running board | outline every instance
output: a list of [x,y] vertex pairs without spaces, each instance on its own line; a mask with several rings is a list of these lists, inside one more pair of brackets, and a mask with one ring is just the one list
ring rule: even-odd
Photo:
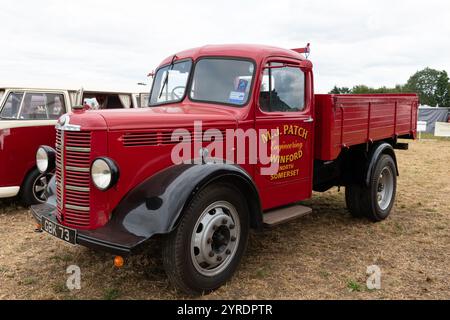
[[280,209],[276,209],[263,214],[263,221],[265,226],[270,227],[276,226],[296,219],[312,213],[312,209],[301,205],[296,205],[292,206],[286,207]]

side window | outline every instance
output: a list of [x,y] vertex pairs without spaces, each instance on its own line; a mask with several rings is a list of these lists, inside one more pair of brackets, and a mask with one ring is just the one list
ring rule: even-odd
[[296,112],[304,110],[305,106],[305,74],[299,67],[286,66],[281,63],[271,63],[265,68],[260,94],[260,106],[263,112]]
[[60,118],[60,116],[66,113],[66,109],[64,97],[62,94],[46,94],[47,100],[47,106],[48,118],[52,120],[56,120]]
[[20,114],[19,119],[24,120],[54,120],[58,119],[61,115],[65,113],[65,109],[64,98],[62,94],[44,93],[26,93],[23,104]]
[[20,107],[24,94],[25,93],[10,93],[7,98],[4,105],[0,115],[2,119],[16,119],[18,115]]

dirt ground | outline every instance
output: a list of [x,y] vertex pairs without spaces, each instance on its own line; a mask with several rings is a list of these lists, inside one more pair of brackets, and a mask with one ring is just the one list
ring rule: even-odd
[[[345,209],[344,192],[338,193],[337,189],[323,194],[316,194],[312,200],[304,202],[315,210],[313,214],[286,225],[251,235],[248,251],[239,270],[231,282],[216,292],[201,299],[450,299],[450,140],[426,140],[412,143],[409,151],[397,151],[401,173],[397,201],[394,214],[386,221],[378,224],[351,218]],[[0,299],[180,299],[189,298],[173,290],[164,273],[157,242],[150,246],[148,252],[130,259],[124,269],[118,270],[113,267],[111,255],[92,251],[82,247],[65,244],[47,235],[33,232],[34,222],[28,210],[17,206],[13,201],[0,202]],[[65,285],[67,279],[66,268],[71,265],[78,265],[82,270],[81,290],[69,291]],[[366,286],[367,277],[367,266],[376,265],[381,268],[382,276],[381,290],[368,290]]]

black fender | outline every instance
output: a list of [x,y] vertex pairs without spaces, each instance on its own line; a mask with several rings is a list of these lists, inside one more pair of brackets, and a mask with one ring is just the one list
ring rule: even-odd
[[218,181],[229,181],[237,184],[246,195],[248,200],[251,223],[252,227],[259,229],[262,225],[262,211],[258,192],[250,176],[239,166],[228,164],[182,164],[172,166],[147,179],[127,194],[113,211],[111,220],[108,224],[120,225],[127,232],[147,239],[158,234],[167,234],[175,229],[185,207],[197,192],[209,184]]
[[[138,251],[142,244],[154,236],[169,233],[175,229],[185,207],[198,191],[210,184],[218,181],[231,183],[237,187],[245,194],[249,208],[251,225],[254,229],[261,229],[263,225],[261,204],[257,189],[248,173],[237,165],[218,163],[220,164],[204,164],[200,165],[190,164],[174,165],[152,176],[127,193],[112,213],[110,221],[103,227],[93,230],[77,230],[76,242],[81,245],[125,256]],[[33,206],[31,210],[37,221],[41,221],[43,215],[57,224],[56,193],[56,180],[54,176],[47,189],[48,197],[47,203]]]
[[369,152],[368,157],[368,162],[367,162],[365,182],[366,186],[370,186],[370,180],[372,176],[379,158],[381,155],[386,154],[390,155],[393,159],[395,163],[396,171],[397,176],[399,176],[399,171],[398,164],[396,156],[394,149],[390,143],[383,142],[373,146]]

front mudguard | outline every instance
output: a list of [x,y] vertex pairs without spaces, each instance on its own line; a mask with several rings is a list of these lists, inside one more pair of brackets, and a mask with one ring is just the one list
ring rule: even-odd
[[[241,168],[235,165],[225,164],[205,164],[201,165],[189,164],[183,164],[170,167],[147,179],[127,194],[113,211],[110,221],[103,227],[93,230],[78,230],[77,235],[77,244],[105,251],[124,256],[128,255],[139,250],[142,244],[156,235],[169,233],[174,230],[185,207],[198,191],[210,183],[223,180],[232,181],[238,184],[243,192],[249,193],[245,196],[248,201],[252,224],[256,228],[262,227],[262,214],[259,196],[250,176]],[[40,222],[43,215],[57,224],[56,213],[55,180],[53,179],[48,190],[49,197],[47,203],[39,205],[32,206],[31,210],[36,220]]]
[[249,208],[252,215],[253,225],[257,227],[262,223],[262,214],[258,192],[250,176],[239,166],[228,164],[183,164],[170,167],[151,177],[129,192],[114,210],[110,224],[116,224],[129,232],[141,237],[149,238],[157,234],[167,234],[174,230],[185,207],[197,192],[202,188],[212,182],[229,178],[243,185],[250,194],[247,197],[251,203]]

